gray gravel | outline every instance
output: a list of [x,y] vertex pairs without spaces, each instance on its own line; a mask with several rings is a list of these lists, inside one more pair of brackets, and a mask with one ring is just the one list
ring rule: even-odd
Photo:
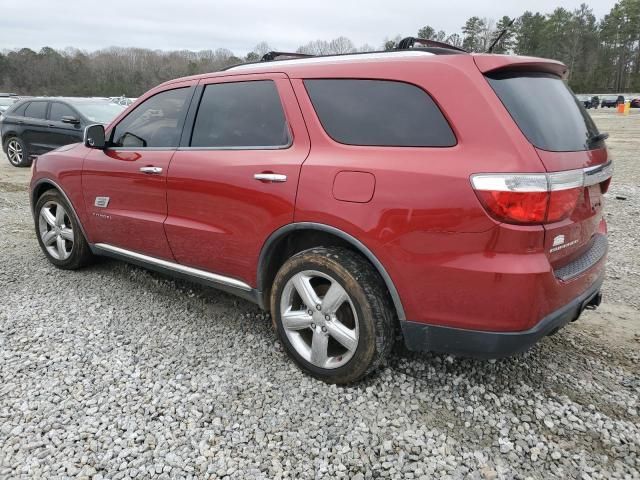
[[[32,231],[26,188],[28,170],[12,169],[3,157],[0,161],[0,478],[354,478],[487,478],[578,478],[585,479],[640,478],[640,411],[639,244],[640,179],[637,154],[640,143],[640,116],[628,119],[598,113],[595,120],[611,133],[617,165],[615,193],[627,195],[627,200],[608,199],[613,245],[604,307],[546,340],[529,353],[505,361],[479,362],[443,355],[395,353],[386,369],[355,386],[346,388],[325,385],[300,373],[282,352],[267,316],[243,300],[106,259],[77,273],[57,270],[43,258]],[[637,142],[630,145],[616,133],[631,124]]]

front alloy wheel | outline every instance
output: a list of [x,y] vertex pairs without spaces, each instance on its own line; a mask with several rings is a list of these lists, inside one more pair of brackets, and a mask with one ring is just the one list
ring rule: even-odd
[[34,210],[35,228],[39,243],[41,248],[51,263],[60,268],[72,270],[82,267],[91,261],[92,257],[91,251],[73,211],[66,199],[57,191],[52,189],[45,192],[38,198]]
[[47,251],[55,260],[64,260],[68,259],[72,252],[74,241],[74,234],[72,224],[68,213],[62,205],[54,201],[49,201],[41,207],[39,215],[39,232],[41,240]]

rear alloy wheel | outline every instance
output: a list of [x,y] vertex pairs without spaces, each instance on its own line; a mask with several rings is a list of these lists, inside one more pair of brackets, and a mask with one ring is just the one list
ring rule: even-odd
[[287,352],[302,370],[326,382],[340,384],[353,382],[365,376],[381,364],[388,354],[392,346],[394,313],[384,285],[378,274],[368,262],[355,252],[340,247],[324,248],[320,247],[297,253],[283,265],[277,275],[272,288],[271,309],[276,329]]
[[7,141],[6,148],[7,156],[9,161],[13,166],[18,167],[27,167],[31,165],[31,160],[29,156],[28,151],[24,143],[20,138],[16,137],[12,137]]
[[35,208],[36,215],[35,222],[36,231],[41,248],[51,263],[58,267],[65,269],[76,269],[85,265],[93,258],[91,252],[77,220],[71,208],[65,198],[57,190],[48,190],[37,200]]
[[318,368],[334,369],[347,363],[352,357],[358,345],[359,334],[358,315],[351,299],[345,290],[336,279],[319,271],[306,270],[296,274],[287,281],[281,296],[280,310],[282,323],[289,342],[300,356]]

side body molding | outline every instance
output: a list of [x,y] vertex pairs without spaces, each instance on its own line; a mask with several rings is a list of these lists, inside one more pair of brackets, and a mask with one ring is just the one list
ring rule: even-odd
[[350,234],[329,225],[310,222],[300,222],[288,224],[282,227],[272,233],[265,243],[259,256],[257,278],[257,290],[262,293],[265,288],[265,273],[267,269],[268,261],[272,254],[275,247],[280,239],[287,234],[297,230],[316,230],[332,234],[344,240],[353,246],[373,264],[385,283],[390,294],[399,320],[402,321],[406,320],[405,314],[399,294],[390,276],[382,264],[373,253],[361,242]]

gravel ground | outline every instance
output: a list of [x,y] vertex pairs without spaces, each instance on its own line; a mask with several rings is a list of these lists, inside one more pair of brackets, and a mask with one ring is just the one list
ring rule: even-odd
[[13,168],[0,157],[0,424],[0,478],[385,478],[534,478],[640,478],[640,266],[640,164],[640,114],[624,117],[599,111],[593,115],[602,129],[611,133],[609,144],[616,163],[615,181],[606,201],[612,241],[604,305],[519,357],[493,362],[472,361],[444,355],[395,353],[385,370],[349,389],[325,385],[300,373],[281,350],[267,316],[251,304],[222,293],[174,280],[108,259],[78,272],[59,271],[48,263],[37,246],[26,196],[29,170]]

